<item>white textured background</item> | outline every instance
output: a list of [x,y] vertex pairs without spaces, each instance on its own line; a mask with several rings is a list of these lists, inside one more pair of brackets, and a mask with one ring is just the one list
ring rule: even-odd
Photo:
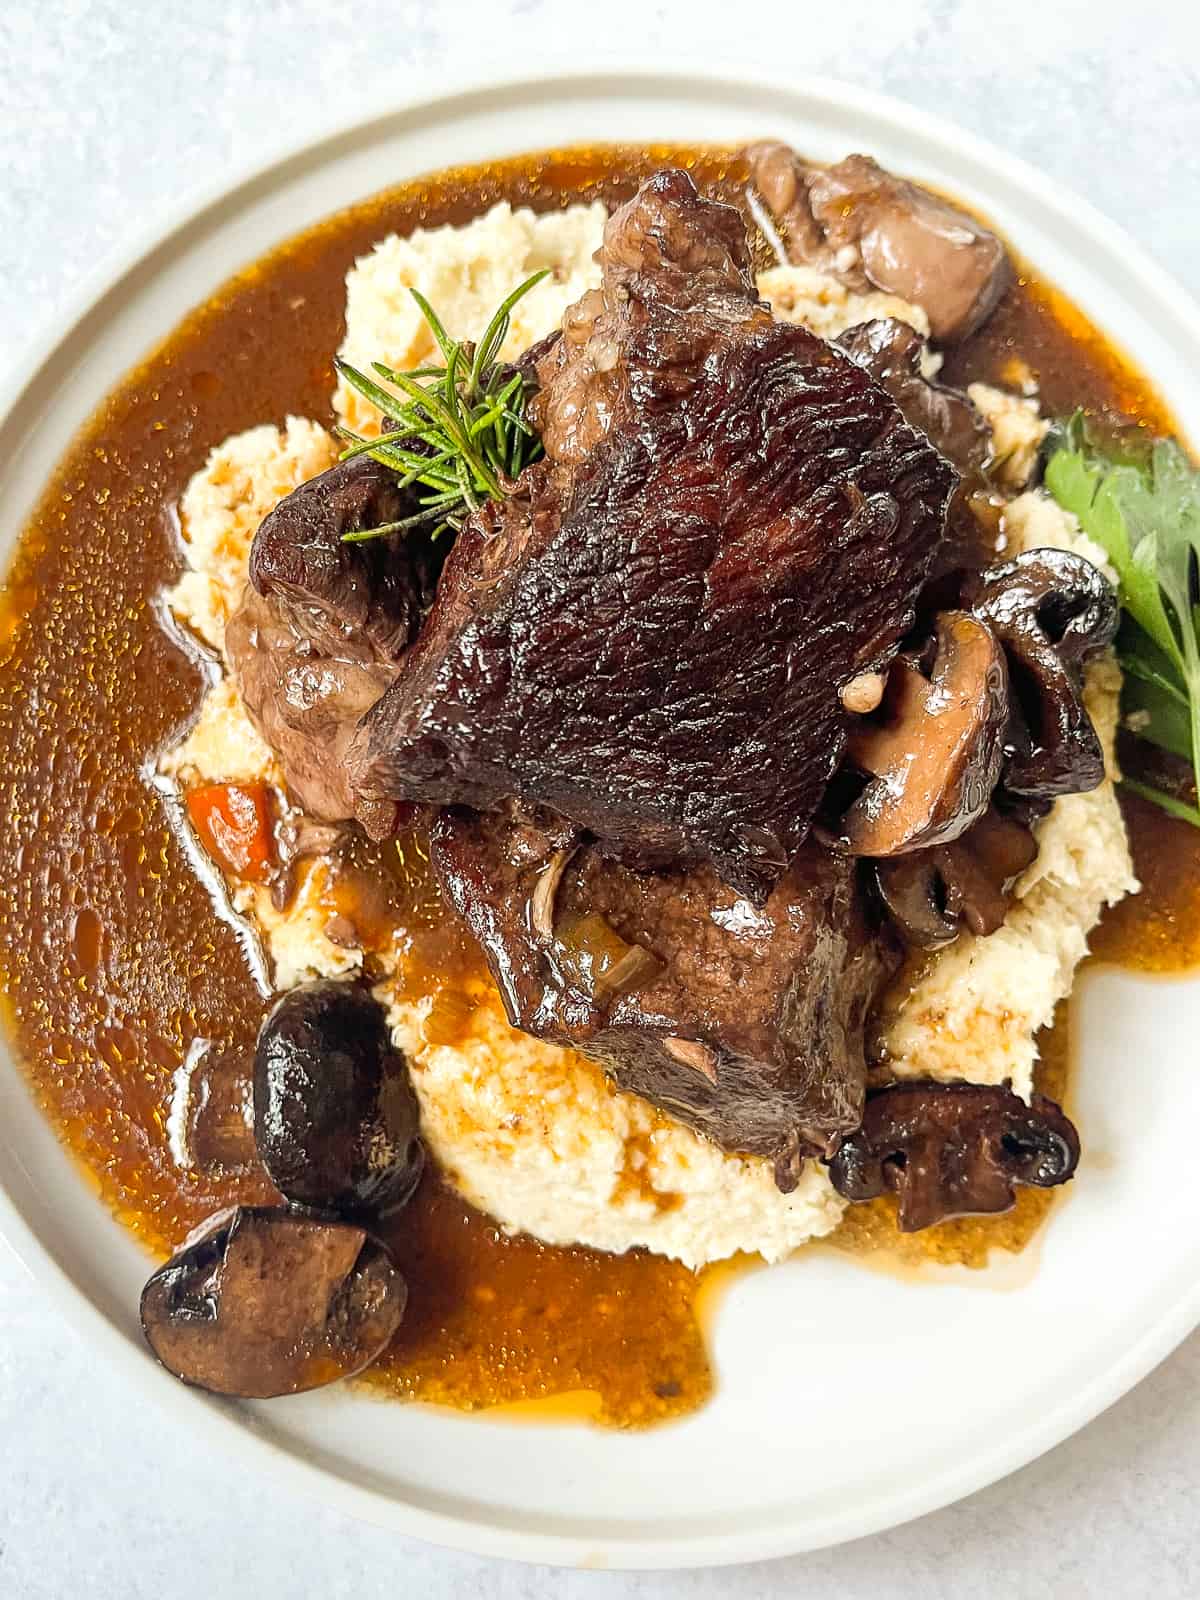
[[[460,0],[353,8],[311,0],[0,0],[0,369],[19,361],[24,343],[127,231],[318,117],[417,89],[426,69],[480,69],[491,58],[595,60],[606,46],[641,52],[649,62],[683,60],[825,72],[939,111],[1038,165],[1134,231],[1160,261],[1200,294],[1200,7],[1195,0],[832,0],[739,8],[723,0],[671,5],[638,0]],[[548,1572],[447,1554],[355,1524],[231,1474],[220,1460],[202,1458],[82,1347],[8,1257],[0,1251],[0,1600],[187,1600],[430,1597],[767,1597],[833,1594],[840,1600],[1097,1594],[1176,1600],[1200,1594],[1200,1335],[1084,1433],[1004,1483],[906,1528],[830,1552],[736,1571],[638,1575]]]

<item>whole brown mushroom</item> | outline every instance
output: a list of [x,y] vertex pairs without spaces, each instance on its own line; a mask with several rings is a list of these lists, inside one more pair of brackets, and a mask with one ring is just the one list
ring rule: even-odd
[[418,1111],[405,1057],[391,1041],[383,1008],[363,984],[318,979],[287,992],[264,1020],[256,1047],[253,1080],[254,1134],[259,1157],[276,1187],[293,1203],[348,1216],[378,1215],[400,1208],[412,1195],[423,1171],[423,1147],[418,1136]]

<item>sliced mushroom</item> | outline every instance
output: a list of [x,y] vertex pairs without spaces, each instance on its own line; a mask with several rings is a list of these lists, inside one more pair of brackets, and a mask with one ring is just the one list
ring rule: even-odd
[[949,909],[947,889],[939,869],[935,851],[917,851],[912,853],[869,863],[871,876],[885,909],[908,945],[921,949],[934,950],[953,942],[960,930],[958,917]]
[[423,1148],[418,1137],[418,1111],[404,1056],[391,1042],[383,1009],[362,985],[321,979],[288,992],[266,1017],[256,1046],[253,1089],[255,1139],[260,1159],[274,1183],[290,1202],[352,1216],[393,1211],[410,1199],[423,1169]]
[[1096,788],[1105,776],[1103,751],[1082,699],[1081,669],[1088,656],[1112,642],[1120,617],[1115,591],[1095,566],[1076,554],[1052,548],[1028,551],[967,581],[963,600],[975,616],[987,622],[1004,647],[1009,662],[1012,697],[1021,714],[1011,730],[1002,781],[1008,793],[1040,800]]
[[891,1190],[899,1196],[898,1226],[904,1232],[918,1231],[951,1216],[1000,1212],[1012,1207],[1015,1185],[1055,1186],[1071,1179],[1079,1160],[1079,1140],[1074,1126],[1056,1103],[1036,1093],[1028,1105],[1004,1086],[916,1081],[893,1084],[868,1096],[862,1128],[846,1140],[828,1165],[834,1187],[850,1201],[867,1201]]
[[1037,856],[1037,844],[1031,829],[1013,817],[1002,814],[993,805],[959,838],[947,845],[871,863],[879,896],[907,943],[921,949],[937,949],[955,940],[963,926],[978,937],[991,934],[1001,926],[1013,901],[1012,885]]
[[406,1303],[406,1285],[383,1247],[359,1227],[300,1216],[281,1209],[240,1207],[215,1219],[207,1232],[184,1247],[148,1280],[140,1302],[145,1337],[161,1364],[186,1383],[223,1395],[264,1398],[303,1392],[360,1372],[381,1354],[399,1327]]
[[955,839],[987,809],[1000,768],[1007,715],[1007,676],[1003,654],[987,626],[961,612],[946,612],[937,617],[933,674],[928,679],[911,659],[902,656],[894,663],[880,717],[854,726],[847,745],[850,762],[869,777],[865,787],[843,816],[841,845],[852,854],[883,857],[916,850]]
[[256,1158],[251,1115],[251,1075],[244,1051],[215,1047],[195,1056],[196,1069],[191,1072],[188,1099],[183,1118],[184,1145],[190,1165],[207,1174],[251,1170]]
[[1039,846],[1031,828],[1015,816],[1007,815],[992,806],[967,833],[941,852],[940,868],[947,886],[947,903],[974,935],[988,935],[1000,927],[1012,903],[1012,887],[1036,858]]

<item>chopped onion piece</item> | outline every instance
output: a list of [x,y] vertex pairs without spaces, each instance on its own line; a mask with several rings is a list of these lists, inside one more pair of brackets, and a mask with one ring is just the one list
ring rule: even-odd
[[642,945],[626,943],[601,914],[566,915],[556,925],[555,936],[560,962],[565,972],[593,999],[605,999],[643,987],[662,970],[662,964]]

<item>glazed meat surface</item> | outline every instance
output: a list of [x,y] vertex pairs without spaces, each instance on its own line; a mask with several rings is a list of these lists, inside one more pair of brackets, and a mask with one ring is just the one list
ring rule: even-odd
[[514,796],[590,830],[604,851],[641,866],[710,861],[723,881],[762,904],[800,847],[846,740],[840,691],[853,676],[888,662],[907,627],[939,541],[955,473],[885,394],[851,359],[800,328],[774,324],[753,291],[743,225],[731,209],[699,198],[685,173],[660,172],[608,222],[603,253],[604,285],[567,315],[562,339],[542,361],[538,410],[548,457],[523,475],[515,495],[476,514],[460,536],[443,572],[435,605],[400,673],[355,738],[353,783],[369,804],[412,801],[495,810]]
[[911,326],[892,318],[877,318],[849,329],[835,342],[894,398],[910,425],[923,431],[966,480],[976,480],[982,475],[990,457],[990,434],[986,423],[965,393],[925,377],[921,370],[921,355],[926,341]]
[[510,816],[445,811],[434,824],[431,856],[444,891],[482,944],[511,1021],[529,1033],[577,1049],[601,1063],[621,1087],[639,1094],[728,1149],[772,1158],[780,1188],[793,1187],[804,1155],[824,1153],[860,1124],[864,1099],[864,1020],[879,990],[896,969],[895,944],[865,916],[852,863],[807,844],[760,909],[722,884],[709,865],[646,874],[606,858],[560,823],[536,824]]
[[[293,491],[264,519],[255,536],[250,557],[250,583],[226,630],[226,649],[238,687],[251,718],[279,758],[292,794],[310,816],[333,822],[355,816],[358,804],[350,783],[347,750],[357,724],[395,677],[398,664],[432,599],[439,559],[426,541],[387,537],[360,543],[343,543],[342,534],[395,521],[412,509],[411,495],[397,488],[395,474],[366,456],[341,462]],[[390,828],[395,808],[384,806],[363,817],[382,832]]]

